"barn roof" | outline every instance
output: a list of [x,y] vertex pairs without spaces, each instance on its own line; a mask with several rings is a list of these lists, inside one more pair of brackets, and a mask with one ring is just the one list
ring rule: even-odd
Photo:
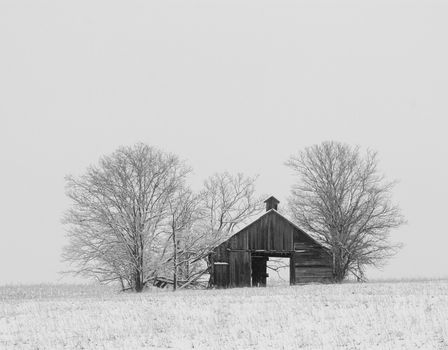
[[265,203],[269,201],[273,201],[277,203],[277,204],[281,202],[273,196],[271,196],[265,200],[264,203]]
[[[264,213],[256,219],[247,225],[225,240],[220,243],[221,244],[222,244],[227,241],[245,231],[251,226],[254,225],[264,217],[268,215],[275,215],[279,217],[287,223],[297,230],[303,235],[309,239],[314,243],[325,248],[326,248],[322,243],[318,242],[312,237],[298,226],[291,221],[283,215],[278,212],[277,210],[273,209],[269,209]],[[273,198],[275,197],[271,197],[267,199],[270,200],[268,199]]]

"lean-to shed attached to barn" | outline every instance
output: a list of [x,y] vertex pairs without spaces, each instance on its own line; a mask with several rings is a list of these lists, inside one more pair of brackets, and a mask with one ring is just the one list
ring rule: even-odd
[[289,277],[290,284],[317,282],[328,282],[333,280],[332,257],[328,249],[317,242],[302,230],[277,211],[279,201],[273,197],[266,199],[266,213],[215,248],[210,255],[211,269],[211,285],[220,288],[236,287],[265,286],[267,274],[267,262],[270,257],[281,258],[289,258]]

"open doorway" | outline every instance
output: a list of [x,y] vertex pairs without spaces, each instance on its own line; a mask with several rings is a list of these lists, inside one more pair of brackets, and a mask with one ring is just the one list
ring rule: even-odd
[[284,255],[274,256],[261,253],[252,254],[251,259],[251,283],[252,287],[260,287],[273,286],[290,285],[290,258]]
[[268,274],[267,273],[267,262],[269,258],[270,257],[264,256],[255,256],[253,255],[251,259],[251,279],[252,277],[251,283],[252,287],[264,287],[266,286]]
[[266,285],[270,287],[273,286],[290,286],[290,258],[280,257],[270,257],[267,263],[267,272],[268,276],[267,278]]

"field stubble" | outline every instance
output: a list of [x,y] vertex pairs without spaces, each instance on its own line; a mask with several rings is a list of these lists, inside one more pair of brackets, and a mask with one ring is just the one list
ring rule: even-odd
[[391,349],[448,349],[448,280],[385,283],[381,282],[360,284],[286,286],[282,287],[189,291],[170,292],[150,291],[142,294],[118,293],[109,288],[86,286],[61,286],[53,285],[0,287],[0,349],[213,349]]

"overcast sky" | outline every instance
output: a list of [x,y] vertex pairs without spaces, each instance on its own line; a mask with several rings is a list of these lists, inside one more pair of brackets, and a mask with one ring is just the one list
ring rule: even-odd
[[226,170],[259,176],[258,191],[276,196],[284,206],[294,177],[284,163],[290,155],[305,147],[327,140],[336,140],[378,150],[381,168],[388,178],[401,180],[393,195],[410,223],[392,233],[393,239],[406,245],[383,271],[371,271],[369,276],[374,278],[448,276],[447,231],[448,163],[447,119],[448,115],[448,2],[426,0],[287,0],[121,1],[46,1],[0,0],[0,283],[56,282],[65,266],[60,262],[61,247],[66,243],[60,217],[69,204],[64,193],[64,175],[81,173],[102,155],[113,152],[118,146],[144,142],[174,153],[187,160],[194,169],[193,182],[198,185],[213,172]]

